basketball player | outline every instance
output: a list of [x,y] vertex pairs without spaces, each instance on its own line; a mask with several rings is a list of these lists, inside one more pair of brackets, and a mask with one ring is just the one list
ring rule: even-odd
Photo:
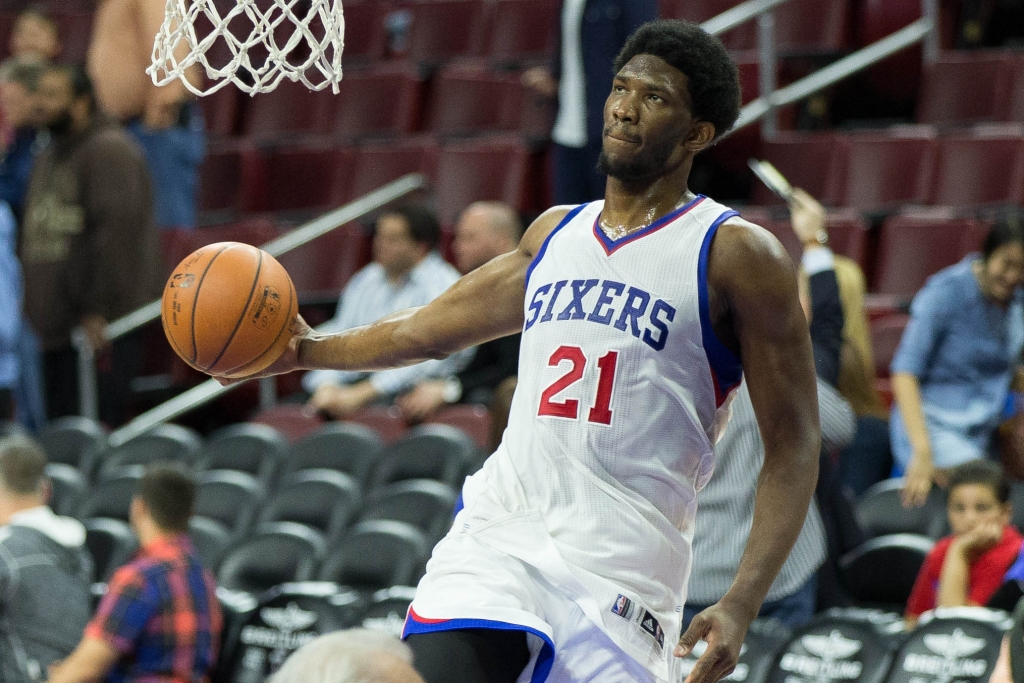
[[[692,683],[712,683],[733,670],[743,638],[804,522],[816,477],[820,439],[811,348],[793,265],[776,239],[723,206],[686,188],[693,157],[731,127],[738,114],[740,96],[736,68],[720,42],[689,22],[659,21],[644,25],[629,39],[616,61],[614,85],[606,104],[601,169],[609,175],[604,202],[549,209],[529,227],[518,248],[471,272],[427,306],[394,314],[364,328],[317,336],[299,318],[289,351],[270,372],[309,368],[373,370],[445,357],[457,350],[522,330],[519,382],[503,442],[478,473],[466,480],[452,530],[436,547],[409,611],[404,632],[426,683],[596,682],[678,683],[677,661],[701,638],[709,645],[688,680]],[[731,588],[719,603],[699,614],[681,637],[679,624],[689,575],[697,493],[712,475],[714,443],[725,424],[728,399],[744,373],[766,449],[749,542]]]

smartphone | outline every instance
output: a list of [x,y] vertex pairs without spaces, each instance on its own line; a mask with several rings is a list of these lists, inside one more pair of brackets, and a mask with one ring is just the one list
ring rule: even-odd
[[793,198],[793,192],[792,187],[785,177],[768,161],[753,159],[748,160],[748,165],[757,177],[775,194],[788,203],[792,202]]

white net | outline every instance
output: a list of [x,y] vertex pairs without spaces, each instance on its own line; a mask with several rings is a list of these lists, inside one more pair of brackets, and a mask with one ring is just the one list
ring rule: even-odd
[[[164,21],[155,39],[152,64],[147,70],[156,86],[161,86],[180,78],[190,91],[198,95],[210,94],[231,83],[250,94],[272,91],[285,78],[301,82],[314,91],[331,86],[336,94],[342,75],[341,57],[343,49],[344,25],[341,0],[221,0],[219,4],[233,3],[230,8],[218,9],[214,0],[167,0]],[[207,80],[196,79],[196,68]]]

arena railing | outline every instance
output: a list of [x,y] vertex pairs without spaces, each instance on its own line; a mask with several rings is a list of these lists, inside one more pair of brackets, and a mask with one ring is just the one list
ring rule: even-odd
[[[789,0],[748,0],[701,24],[709,33],[720,35],[750,20],[757,20],[757,48],[759,63],[759,97],[743,106],[733,132],[761,120],[763,136],[770,138],[777,132],[776,112],[779,107],[799,101],[904,49],[923,42],[924,62],[932,62],[938,55],[938,0],[922,0],[922,17],[903,28],[782,88],[777,88],[775,25],[773,9]],[[332,230],[367,214],[410,192],[428,187],[425,178],[419,174],[412,174],[402,178],[288,233],[262,247],[274,256],[278,256]],[[163,422],[173,419],[206,403],[240,385],[222,386],[211,378],[139,416],[110,435],[111,446],[117,446]],[[80,413],[96,419],[98,408],[94,353],[84,333],[77,329],[73,337],[79,358]],[[160,301],[155,301],[111,323],[107,328],[107,335],[112,341],[160,317]],[[260,380],[260,407],[268,407],[276,404],[276,383],[271,379]]]

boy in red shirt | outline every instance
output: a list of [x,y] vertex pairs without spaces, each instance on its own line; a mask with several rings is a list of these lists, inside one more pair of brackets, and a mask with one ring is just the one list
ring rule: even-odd
[[1011,505],[1008,501],[1009,485],[1000,466],[993,462],[979,460],[966,463],[953,469],[950,475],[947,512],[953,534],[938,541],[924,562],[906,606],[905,615],[907,628],[914,628],[921,613],[939,606],[985,605],[1002,583],[1005,574],[1016,559],[1022,543],[1022,536],[1010,525]]

